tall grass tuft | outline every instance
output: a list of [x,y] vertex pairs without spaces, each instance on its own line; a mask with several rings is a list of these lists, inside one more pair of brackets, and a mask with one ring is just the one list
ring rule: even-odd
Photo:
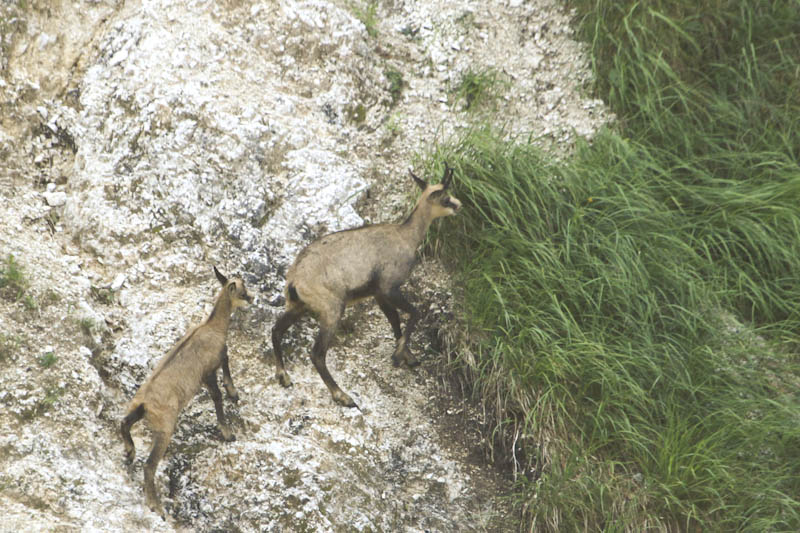
[[573,0],[579,11],[581,34],[591,45],[599,92],[619,114],[620,132],[604,131],[565,162],[555,161],[527,145],[505,143],[490,131],[474,131],[434,155],[431,164],[440,167],[444,158],[457,169],[456,195],[466,204],[454,223],[443,224],[438,235],[460,279],[470,334],[469,348],[457,352],[455,363],[495,415],[494,453],[513,463],[517,485],[513,496],[523,519],[520,529],[562,531],[795,531],[800,529],[800,134],[800,1],[729,2],[717,0],[635,2],[630,0]]

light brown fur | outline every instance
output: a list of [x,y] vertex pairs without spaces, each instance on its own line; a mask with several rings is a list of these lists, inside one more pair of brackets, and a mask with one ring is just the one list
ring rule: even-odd
[[[313,312],[320,324],[320,331],[312,350],[312,361],[336,402],[349,407],[355,406],[353,400],[340,389],[330,374],[325,363],[325,355],[346,306],[361,299],[373,297],[391,324],[396,340],[396,347],[392,359],[395,366],[405,363],[410,367],[419,364],[408,349],[409,339],[418,318],[417,311],[400,290],[416,262],[416,251],[434,219],[454,214],[460,208],[461,202],[447,193],[447,188],[452,177],[452,169],[447,168],[441,184],[429,185],[412,174],[422,192],[411,215],[402,224],[378,224],[330,234],[318,239],[302,250],[286,274],[286,310],[278,319],[272,330],[273,349],[276,357],[276,378],[286,388],[292,383],[284,368],[281,345],[282,336],[288,328],[307,312]],[[398,309],[410,315],[405,331],[401,331]]]
[[217,382],[216,371],[221,366],[223,370],[223,382],[227,393],[234,401],[238,401],[238,394],[231,379],[228,361],[226,339],[232,313],[234,309],[252,301],[241,279],[228,280],[214,267],[215,274],[223,286],[217,297],[213,311],[203,323],[190,329],[184,336],[160,361],[149,378],[139,389],[129,404],[121,426],[121,432],[128,462],[132,462],[135,456],[135,448],[130,432],[132,425],[144,418],[153,432],[153,445],[145,467],[145,498],[148,506],[163,517],[164,513],[154,481],[158,464],[162,459],[175,427],[178,416],[203,385],[207,387],[214,403],[218,423],[224,439],[230,441],[236,439],[225,420],[221,395]]

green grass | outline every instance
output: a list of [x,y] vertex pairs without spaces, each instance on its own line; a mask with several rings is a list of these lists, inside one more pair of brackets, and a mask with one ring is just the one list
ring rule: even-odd
[[6,259],[0,265],[0,288],[7,296],[16,301],[20,299],[28,288],[28,283],[23,270],[13,255],[8,255]]
[[28,291],[29,287],[29,282],[22,267],[19,264],[13,255],[8,255],[0,267],[0,294],[13,301],[17,302],[21,301],[26,310],[31,311],[36,311],[39,307],[35,297]]
[[94,320],[88,317],[78,319],[77,323],[82,333],[89,337],[91,337],[96,328],[96,325]]
[[349,105],[345,107],[345,112],[347,120],[355,125],[359,125],[363,124],[366,118],[367,110],[363,104],[360,103],[355,105]]
[[406,85],[404,78],[402,73],[394,69],[388,69],[384,71],[384,75],[389,83],[389,91],[391,98],[391,106],[395,106],[400,100],[402,96],[402,93]]
[[106,305],[110,305],[114,303],[115,298],[114,293],[110,288],[104,288],[92,286],[90,289],[90,293],[94,300],[98,302]]
[[473,112],[482,109],[496,110],[496,102],[510,85],[499,72],[493,69],[479,71],[468,70],[462,74],[451,90],[453,105],[461,105],[463,111]]
[[469,340],[456,357],[454,366],[495,414],[494,455],[514,462],[516,475],[514,497],[523,530],[578,531],[800,531],[800,164],[800,5],[799,1],[724,2],[577,0],[581,36],[591,44],[599,93],[619,116],[619,129],[601,132],[591,146],[583,143],[567,161],[557,161],[527,145],[504,143],[493,132],[475,131],[433,155],[430,164],[440,171],[444,159],[457,169],[455,193],[465,204],[461,213],[441,226],[435,237],[455,269],[467,313]]
[[55,364],[58,360],[58,357],[52,352],[46,352],[40,356],[37,360],[39,364],[42,368],[49,368]]
[[15,336],[6,333],[0,332],[0,363],[11,358],[19,350],[21,342],[19,338]]
[[377,26],[378,21],[377,16],[377,8],[378,4],[376,0],[369,0],[363,7],[361,3],[351,2],[349,5],[351,10],[356,18],[363,23],[369,36],[373,38],[377,37],[378,33]]

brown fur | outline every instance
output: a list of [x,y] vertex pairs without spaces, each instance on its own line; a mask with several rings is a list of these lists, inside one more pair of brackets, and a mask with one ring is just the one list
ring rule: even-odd
[[[411,215],[402,224],[377,224],[330,234],[318,239],[302,250],[286,274],[286,310],[278,319],[272,330],[272,339],[276,362],[276,377],[283,386],[287,387],[292,383],[284,368],[281,345],[282,336],[288,328],[307,312],[313,312],[320,324],[320,331],[312,349],[312,361],[337,403],[351,407],[355,406],[353,400],[339,388],[326,367],[325,355],[346,306],[361,299],[373,297],[391,324],[396,340],[396,347],[392,359],[396,367],[405,362],[409,367],[418,364],[408,348],[409,339],[418,318],[417,311],[400,290],[416,262],[416,250],[434,219],[454,214],[460,207],[460,201],[448,194],[447,190],[453,171],[447,167],[441,184],[429,185],[412,174],[422,192]],[[410,315],[405,332],[401,330],[398,309]]]
[[153,432],[153,445],[145,467],[145,496],[148,506],[163,517],[164,513],[154,482],[157,467],[165,452],[175,427],[179,414],[200,389],[201,385],[205,384],[213,400],[220,429],[225,440],[230,441],[236,439],[225,420],[221,395],[217,382],[216,370],[221,366],[223,370],[223,382],[227,393],[234,401],[238,401],[238,394],[231,379],[228,361],[226,340],[231,314],[234,309],[252,301],[241,279],[227,280],[214,266],[214,271],[223,288],[218,293],[213,311],[203,323],[190,329],[184,336],[160,361],[149,378],[139,389],[130,403],[121,425],[121,431],[128,462],[132,462],[135,456],[135,448],[130,433],[131,426],[144,417]]

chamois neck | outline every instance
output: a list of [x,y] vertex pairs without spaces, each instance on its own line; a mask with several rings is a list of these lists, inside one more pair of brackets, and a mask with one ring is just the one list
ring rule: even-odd
[[214,307],[207,320],[206,324],[212,325],[217,327],[224,331],[226,331],[230,322],[232,307],[231,300],[224,287],[217,297]]
[[412,212],[401,226],[411,237],[417,245],[422,242],[432,221],[430,214],[419,204],[417,204]]

